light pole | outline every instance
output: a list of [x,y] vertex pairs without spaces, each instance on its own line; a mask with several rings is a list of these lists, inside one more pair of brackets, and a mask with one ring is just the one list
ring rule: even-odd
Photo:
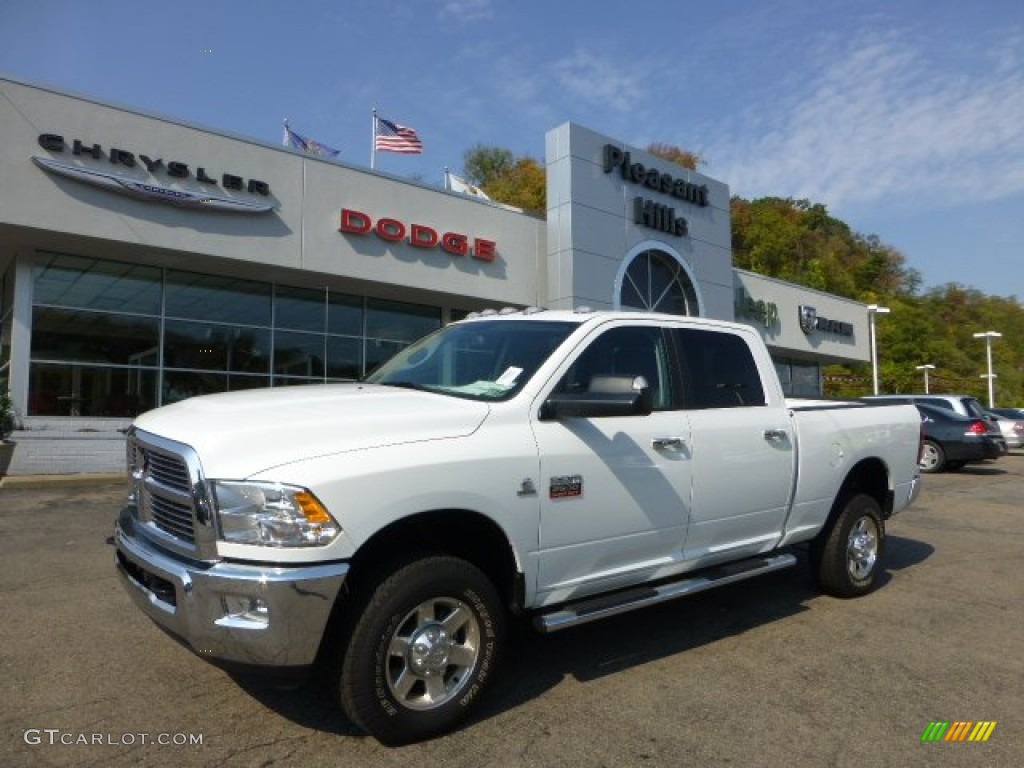
[[875,318],[877,314],[885,314],[890,312],[890,308],[880,306],[876,304],[869,304],[867,308],[869,320],[869,332],[871,357],[873,378],[873,392],[875,395],[879,394],[877,345],[876,338]]
[[985,338],[986,342],[987,368],[987,373],[984,377],[988,379],[988,404],[989,408],[994,408],[994,381],[995,375],[992,369],[992,362],[991,343],[993,338],[1001,338],[1002,334],[998,332],[990,331],[978,332],[973,334],[974,338]]
[[916,370],[922,370],[924,375],[924,384],[925,394],[929,394],[929,370],[934,370],[935,366],[932,364],[924,364],[916,366]]

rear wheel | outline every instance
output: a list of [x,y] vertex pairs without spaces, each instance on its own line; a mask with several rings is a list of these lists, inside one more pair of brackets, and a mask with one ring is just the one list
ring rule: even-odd
[[878,502],[872,497],[865,494],[857,494],[847,500],[829,528],[812,548],[812,565],[822,589],[830,594],[842,597],[853,597],[865,594],[873,588],[881,563],[885,538],[884,524]]
[[925,439],[922,444],[921,454],[919,462],[919,466],[922,472],[927,473],[937,473],[943,471],[946,465],[946,461],[945,452],[941,445],[929,439]]
[[445,555],[415,560],[392,573],[374,589],[362,613],[355,622],[344,657],[339,684],[341,703],[352,721],[387,745],[406,743],[449,730],[466,717],[493,676],[498,658],[504,646],[504,617],[499,596],[487,577],[471,563]]

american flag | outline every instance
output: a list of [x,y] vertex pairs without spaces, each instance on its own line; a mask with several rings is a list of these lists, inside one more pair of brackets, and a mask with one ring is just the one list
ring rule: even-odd
[[409,127],[403,126],[377,116],[375,131],[375,150],[412,154],[423,153],[423,145],[415,130]]

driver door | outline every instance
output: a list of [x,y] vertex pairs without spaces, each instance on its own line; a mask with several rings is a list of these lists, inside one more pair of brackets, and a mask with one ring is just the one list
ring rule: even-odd
[[568,365],[551,392],[582,391],[594,377],[609,374],[643,376],[651,388],[654,410],[646,416],[575,417],[556,420],[535,420],[533,426],[539,451],[541,511],[538,559],[538,598],[541,604],[551,604],[650,579],[679,563],[688,522],[691,487],[689,452],[690,432],[685,412],[675,409],[677,388],[672,374],[667,335],[654,323],[612,327],[599,332]]

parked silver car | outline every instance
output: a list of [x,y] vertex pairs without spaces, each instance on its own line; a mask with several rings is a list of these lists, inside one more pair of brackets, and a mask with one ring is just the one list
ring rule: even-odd
[[995,421],[1006,441],[1008,449],[1012,450],[1024,446],[1024,418],[1019,417],[1015,418],[1008,417],[993,410],[987,412],[990,419]]

